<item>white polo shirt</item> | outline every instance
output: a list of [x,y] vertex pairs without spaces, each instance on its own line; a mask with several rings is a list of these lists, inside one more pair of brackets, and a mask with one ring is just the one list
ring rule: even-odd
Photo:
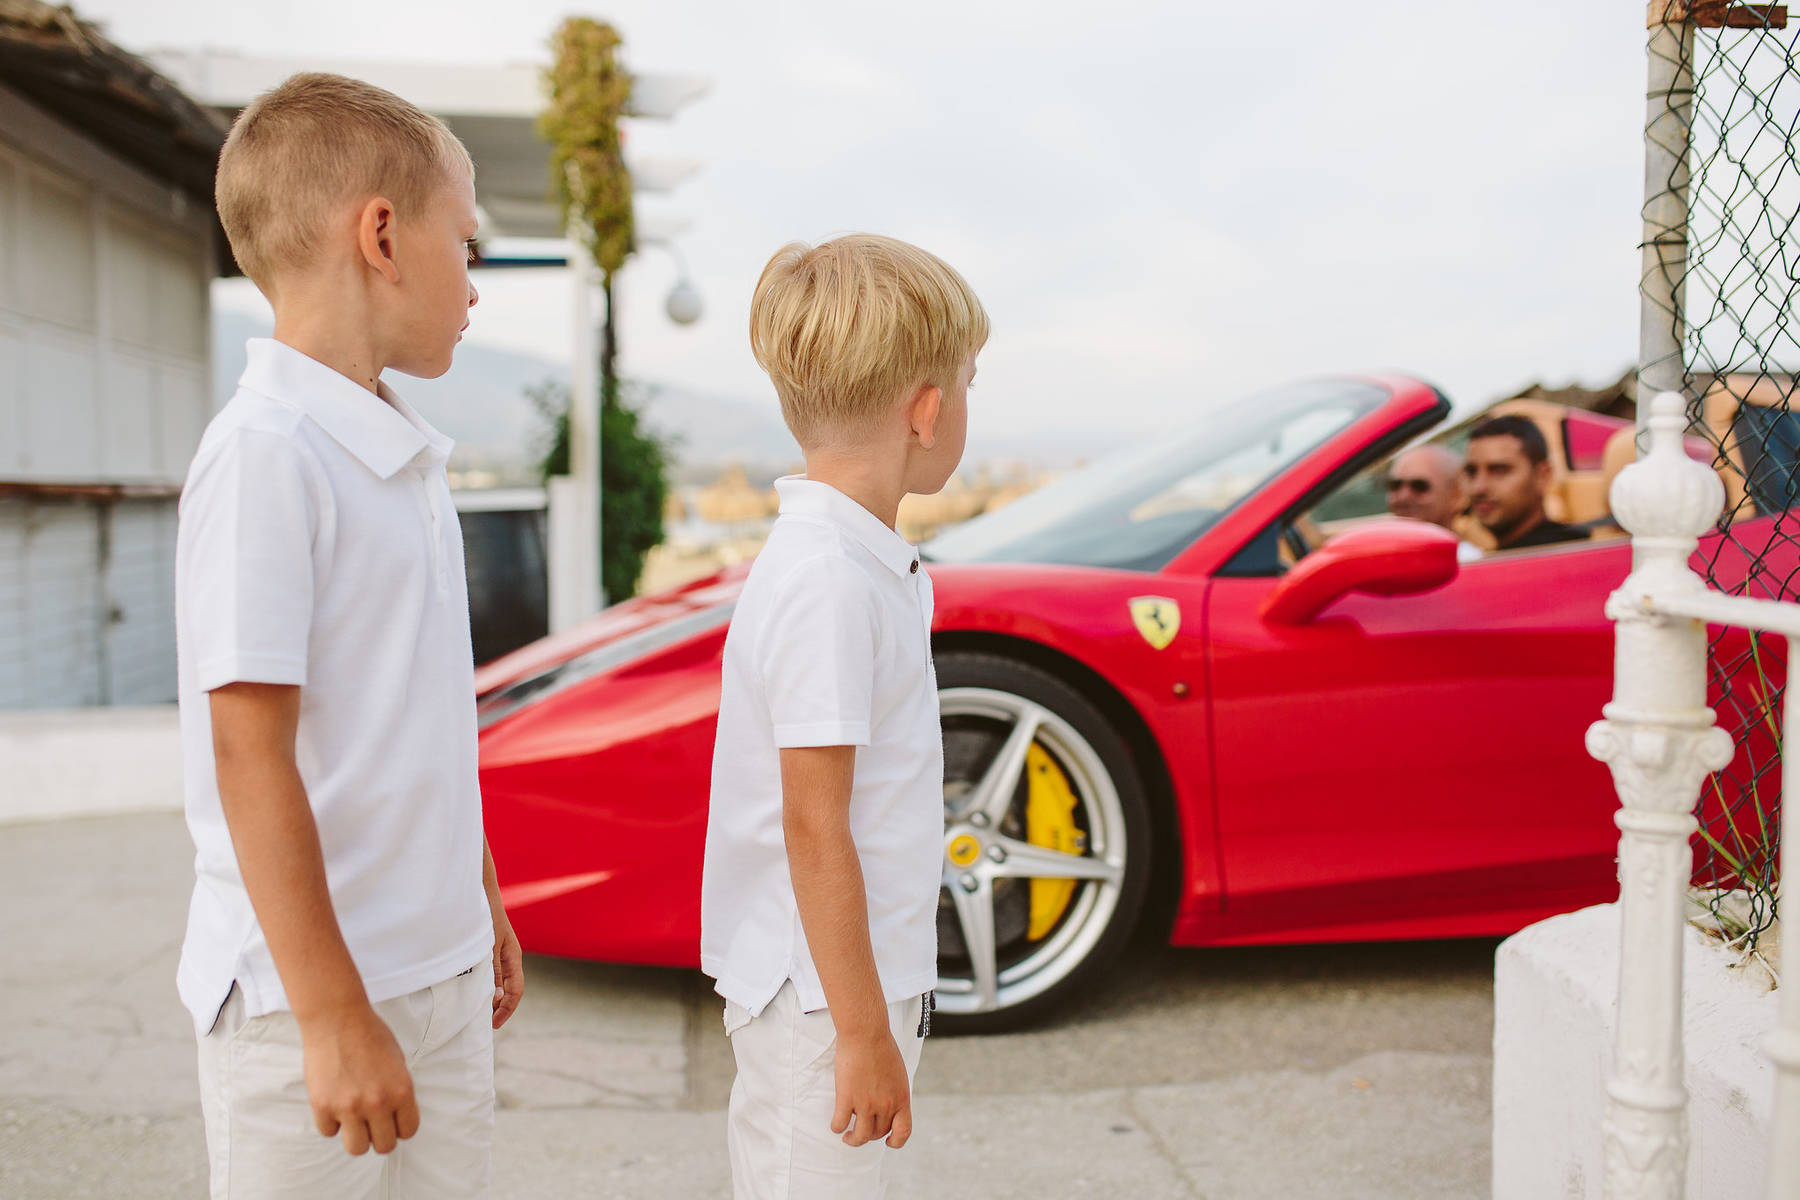
[[472,655],[461,537],[443,466],[453,445],[383,385],[380,398],[316,361],[273,339],[252,339],[238,391],[205,431],[181,499],[176,565],[179,690],[187,822],[196,847],[196,883],[177,977],[180,994],[201,1033],[210,1028],[235,979],[253,1017],[289,1006],[244,886],[218,796],[207,691],[239,681],[301,686],[296,759],[315,816],[336,918],[373,1003],[447,979],[491,957],[493,931],[482,882],[483,836],[477,769]]
[[888,1003],[921,994],[936,985],[936,920],[943,848],[943,752],[936,680],[930,652],[933,588],[914,548],[861,505],[826,484],[795,476],[776,481],[781,515],[747,578],[727,634],[703,876],[701,958],[721,995],[757,1015],[790,978],[807,1012],[827,1006],[794,901],[782,824],[780,748],[847,745],[857,746],[849,820],[863,872],[874,957]]

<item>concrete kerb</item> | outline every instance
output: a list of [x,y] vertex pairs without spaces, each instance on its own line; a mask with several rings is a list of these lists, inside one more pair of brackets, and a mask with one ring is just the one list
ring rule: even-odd
[[[1502,944],[1496,957],[1493,1083],[1493,1200],[1598,1200],[1602,1193],[1602,1123],[1606,1110],[1606,1083],[1612,1060],[1620,969],[1620,913],[1616,903],[1583,909],[1531,925]],[[1774,1071],[1763,1044],[1775,1024],[1777,1000],[1765,971],[1738,966],[1738,956],[1690,925],[1684,932],[1684,1071],[1689,1100],[1687,1197],[1708,1200],[1760,1195],[1772,1113]]]
[[98,708],[0,714],[0,824],[135,812],[180,811],[183,797],[178,716],[174,705],[139,708]]

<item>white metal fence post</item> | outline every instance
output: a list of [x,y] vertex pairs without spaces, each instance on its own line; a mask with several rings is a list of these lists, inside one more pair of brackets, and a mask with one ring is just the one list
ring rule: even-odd
[[[1776,1067],[1775,1099],[1771,1121],[1772,1136],[1765,1191],[1766,1200],[1791,1200],[1800,1194],[1800,933],[1796,933],[1800,915],[1790,911],[1780,929],[1784,979],[1780,990],[1777,1027],[1765,1046]],[[1783,818],[1789,814],[1786,804],[1800,786],[1800,768],[1786,746],[1788,731],[1798,728],[1793,719],[1800,715],[1800,688],[1794,687],[1791,673],[1784,689],[1782,729],[1783,742],[1782,775]],[[1782,820],[1779,866],[1782,893],[1790,870],[1800,869],[1800,820]],[[1795,638],[1788,637],[1788,663],[1792,673]]]
[[1714,525],[1725,498],[1717,475],[1684,454],[1685,407],[1680,395],[1664,391],[1652,403],[1649,453],[1620,474],[1611,491],[1612,512],[1633,536],[1635,569],[1607,603],[1607,615],[1616,622],[1615,695],[1587,736],[1588,751],[1610,767],[1619,795],[1622,950],[1617,1032],[1604,1131],[1605,1195],[1611,1200],[1679,1200],[1684,1190],[1687,1145],[1682,1038],[1682,941],[1697,796],[1703,777],[1730,762],[1733,743],[1706,706],[1706,634],[1700,620],[1657,615],[1648,597],[1704,592],[1705,584],[1686,565],[1700,535]]

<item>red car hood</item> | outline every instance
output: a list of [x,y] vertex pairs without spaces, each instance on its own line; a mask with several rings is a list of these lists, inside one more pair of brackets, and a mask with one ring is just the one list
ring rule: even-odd
[[564,632],[543,638],[475,669],[475,688],[477,697],[538,673],[583,653],[664,622],[736,599],[750,566],[746,562],[672,590],[633,599],[608,608]]
[[[571,629],[530,644],[476,669],[476,695],[483,696],[548,670],[589,651],[696,612],[735,601],[751,566],[747,561],[665,593],[638,597],[605,610]],[[930,566],[938,601],[935,628],[994,628],[1011,626],[1007,618],[1015,600],[1021,604],[1048,588],[1068,587],[1067,577],[1095,574],[1094,568],[1029,564],[937,564]]]

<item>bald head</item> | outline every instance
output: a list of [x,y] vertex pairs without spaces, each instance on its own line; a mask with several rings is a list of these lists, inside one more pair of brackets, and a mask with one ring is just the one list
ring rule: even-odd
[[1454,518],[1467,507],[1461,477],[1462,460],[1453,452],[1439,445],[1424,445],[1405,451],[1390,464],[1387,481],[1387,506],[1392,515],[1426,521],[1450,529]]

